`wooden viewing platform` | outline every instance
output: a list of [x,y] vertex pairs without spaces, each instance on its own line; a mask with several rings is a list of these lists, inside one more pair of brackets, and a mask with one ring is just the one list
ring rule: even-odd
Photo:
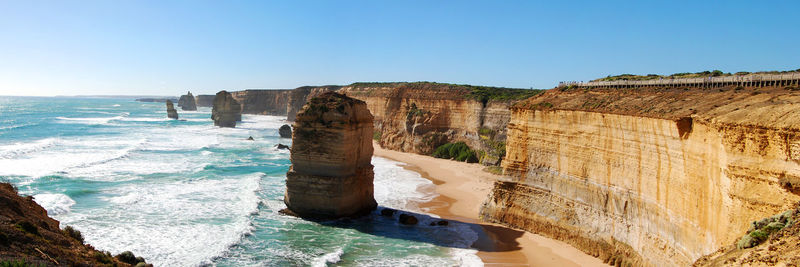
[[785,74],[753,74],[734,76],[690,78],[666,79],[661,78],[648,80],[628,80],[606,81],[576,82],[560,82],[558,87],[566,87],[571,86],[585,88],[627,88],[650,87],[689,87],[710,88],[731,86],[752,87],[800,86],[800,73],[787,73]]

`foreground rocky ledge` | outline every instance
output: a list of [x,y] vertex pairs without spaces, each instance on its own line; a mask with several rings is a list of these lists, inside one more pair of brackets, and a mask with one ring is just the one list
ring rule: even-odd
[[375,209],[377,204],[373,196],[373,168],[371,161],[373,152],[372,141],[372,117],[364,102],[333,92],[328,92],[310,100],[298,114],[293,129],[291,153],[292,166],[287,174],[287,188],[284,201],[291,212],[304,218],[334,218],[361,215]]
[[130,266],[148,266],[141,257],[136,257],[128,251],[113,258],[110,253],[97,250],[90,245],[83,243],[83,238],[80,232],[69,227],[62,230],[58,221],[47,216],[47,211],[36,203],[31,196],[25,197],[20,196],[12,185],[7,183],[0,183],[0,265],[5,266]]

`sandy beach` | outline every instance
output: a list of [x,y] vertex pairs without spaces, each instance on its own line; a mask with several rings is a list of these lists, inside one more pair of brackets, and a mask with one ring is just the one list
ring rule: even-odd
[[586,254],[575,248],[565,243],[535,234],[495,224],[479,221],[478,216],[481,205],[488,195],[493,183],[499,176],[483,171],[483,165],[459,162],[415,154],[382,149],[378,144],[374,144],[375,151],[373,155],[406,163],[405,168],[420,173],[424,178],[429,179],[436,184],[436,192],[441,196],[420,206],[445,219],[461,221],[474,224],[478,231],[482,233],[478,241],[472,246],[479,250],[478,255],[484,262],[486,266],[606,266],[598,259]]

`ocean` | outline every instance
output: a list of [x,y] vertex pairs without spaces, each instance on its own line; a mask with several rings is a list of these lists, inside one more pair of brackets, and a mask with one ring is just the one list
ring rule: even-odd
[[30,195],[64,226],[70,225],[81,231],[89,244],[115,254],[129,250],[157,266],[483,266],[475,250],[467,248],[479,237],[468,225],[453,221],[448,227],[428,225],[437,218],[418,206],[436,197],[432,182],[402,167],[403,163],[377,157],[372,160],[375,173],[375,197],[380,207],[390,207],[420,217],[420,223],[415,226],[399,225],[397,219],[380,216],[378,211],[362,218],[319,222],[307,221],[278,213],[284,207],[285,174],[290,166],[289,151],[275,149],[276,144],[291,145],[291,140],[279,137],[277,128],[287,123],[282,116],[243,115],[243,121],[234,128],[215,128],[210,118],[210,108],[179,112],[181,120],[167,120],[164,103],[145,103],[122,98],[0,97],[0,180],[16,184],[21,194]]

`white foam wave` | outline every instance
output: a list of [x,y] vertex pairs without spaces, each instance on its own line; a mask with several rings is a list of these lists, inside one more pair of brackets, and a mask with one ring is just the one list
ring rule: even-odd
[[47,139],[42,139],[31,142],[24,143],[20,142],[9,145],[0,146],[0,158],[5,158],[5,159],[18,157],[30,153],[40,151],[55,145],[58,139],[54,138],[45,138]]
[[398,209],[420,212],[424,211],[418,208],[417,204],[430,201],[439,195],[434,192],[434,184],[429,180],[424,178],[418,173],[406,170],[399,164],[403,163],[379,157],[372,157],[372,163],[374,166],[374,192],[376,201],[383,206]]
[[324,267],[329,265],[327,264],[334,264],[339,262],[344,252],[342,248],[340,247],[333,252],[327,253],[316,259],[314,261],[311,266],[318,267]]
[[70,207],[77,203],[68,196],[63,194],[54,194],[44,193],[34,195],[34,201],[44,208],[45,208],[50,216],[56,215],[63,214],[70,212]]
[[103,124],[108,124],[110,121],[117,120],[124,118],[124,116],[116,116],[112,117],[108,117],[90,118],[75,118],[61,117],[57,117],[55,118],[65,123],[71,123],[88,124],[92,125]]
[[36,125],[33,123],[23,123],[25,124],[9,125],[0,126],[0,130],[9,130],[14,129],[21,128],[29,126]]
[[158,266],[190,266],[210,263],[211,259],[224,253],[231,245],[235,244],[246,234],[252,231],[250,214],[257,211],[260,200],[256,194],[262,173],[219,180],[189,180],[161,183],[132,183],[104,190],[103,195],[111,195],[100,199],[105,205],[81,214],[71,213],[58,217],[63,223],[76,226],[84,230],[87,242],[115,253],[130,250]]
[[[39,177],[60,172],[66,172],[71,168],[82,168],[105,163],[126,157],[144,143],[144,139],[125,140],[105,139],[91,139],[72,140],[58,139],[56,144],[35,146],[31,148],[35,153],[16,154],[11,158],[0,160],[0,175],[17,175]],[[39,148],[43,146],[48,149]]]

